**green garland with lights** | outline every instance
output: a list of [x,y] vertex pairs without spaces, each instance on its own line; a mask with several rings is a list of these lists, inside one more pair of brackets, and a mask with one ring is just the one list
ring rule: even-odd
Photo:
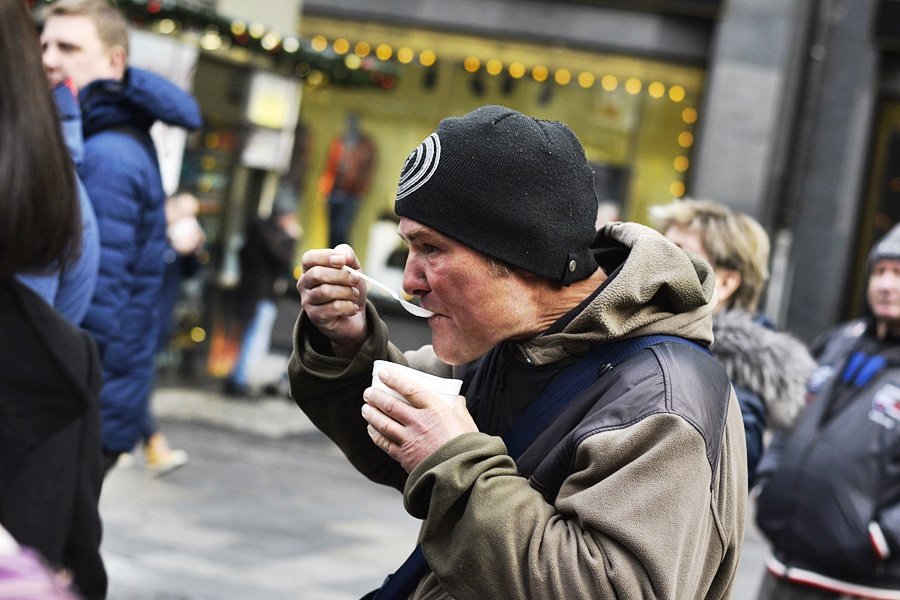
[[[399,70],[391,62],[372,59],[348,66],[344,57],[327,48],[323,50],[314,50],[309,41],[295,35],[283,35],[279,32],[267,30],[262,26],[223,16],[210,11],[187,6],[174,0],[117,0],[113,2],[132,24],[144,29],[159,28],[162,23],[174,31],[191,31],[203,36],[217,37],[223,48],[242,48],[269,62],[275,70],[304,79],[313,75],[317,81],[341,86],[356,87],[372,86],[388,90],[396,85]],[[44,2],[31,2],[34,9],[39,12],[41,6],[51,4],[52,0]]]

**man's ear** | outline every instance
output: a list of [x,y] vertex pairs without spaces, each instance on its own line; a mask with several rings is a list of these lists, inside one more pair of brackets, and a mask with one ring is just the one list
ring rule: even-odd
[[719,305],[727,304],[732,295],[738,290],[742,282],[742,278],[739,272],[733,269],[716,268],[715,271],[717,283],[717,289],[719,297]]

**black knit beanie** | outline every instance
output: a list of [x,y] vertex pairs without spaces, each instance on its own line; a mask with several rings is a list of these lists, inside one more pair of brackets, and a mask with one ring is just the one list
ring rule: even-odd
[[893,259],[900,260],[900,224],[897,224],[882,237],[875,245],[870,252],[867,265],[871,268],[877,260],[886,259]]
[[595,223],[598,204],[593,185],[593,175],[579,140],[568,127],[558,122],[537,120],[503,106],[483,106],[462,117],[448,118],[409,155],[402,170],[395,205],[395,214],[417,221],[487,255],[566,285],[590,276],[598,267],[589,247],[595,235]]

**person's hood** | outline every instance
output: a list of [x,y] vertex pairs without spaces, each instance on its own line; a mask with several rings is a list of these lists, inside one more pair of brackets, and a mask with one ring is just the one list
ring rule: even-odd
[[62,83],[53,88],[53,95],[60,118],[63,137],[72,159],[76,165],[80,163],[83,156],[83,143],[81,113],[80,107],[75,94],[66,83]]
[[708,346],[712,341],[712,313],[715,305],[713,270],[701,257],[684,251],[655,230],[636,223],[609,223],[599,230],[592,247],[598,263],[609,276],[597,293],[562,319],[572,319],[558,332],[550,332],[532,339],[520,346],[530,359],[537,364],[553,362],[572,354],[581,354],[590,346],[614,340],[644,335],[661,334],[680,336]]
[[161,76],[138,68],[129,67],[122,80],[97,80],[83,88],[79,95],[83,119],[83,128],[85,137],[102,130],[128,125],[146,130],[156,121],[162,121],[168,124],[189,129],[198,129],[202,123],[199,106],[193,96]]
[[713,354],[723,365],[734,386],[743,388],[761,397],[766,407],[769,425],[782,429],[790,428],[805,403],[806,383],[816,364],[804,344],[791,335],[768,328],[752,315],[744,311],[734,310],[717,313],[713,320],[715,342],[711,348]]

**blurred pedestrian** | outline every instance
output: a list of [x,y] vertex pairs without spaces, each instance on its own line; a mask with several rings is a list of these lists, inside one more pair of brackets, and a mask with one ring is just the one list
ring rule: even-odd
[[[202,249],[206,238],[197,218],[199,210],[199,200],[192,194],[182,191],[167,198],[165,205],[167,246],[164,256],[165,266],[160,304],[160,323],[156,354],[164,352],[171,339],[175,306],[181,294],[183,280],[196,274],[200,267],[198,255]],[[154,476],[162,476],[186,464],[189,458],[186,451],[171,447],[165,435],[160,431],[152,410],[152,402],[148,401],[142,436],[145,468]]]
[[[447,118],[410,154],[402,171],[394,206],[401,236],[410,245],[402,286],[428,310],[433,344],[405,354],[389,342],[387,328],[368,299],[365,282],[342,267],[361,265],[351,246],[306,251],[299,286],[302,302],[289,369],[293,397],[311,420],[336,442],[354,466],[372,480],[402,490],[407,511],[422,521],[418,549],[370,598],[593,598],[726,599],[732,594],[743,537],[747,474],[743,431],[737,402],[724,371],[705,349],[712,340],[713,276],[708,263],[684,253],[659,233],[635,223],[609,223],[597,234],[594,179],[577,136],[562,123],[534,119],[503,106],[483,106],[462,117]],[[381,380],[406,401],[370,386],[375,358],[462,380],[462,394],[450,402],[389,366]]]
[[102,481],[98,393],[102,382],[95,342],[14,277],[14,273],[55,273],[69,269],[78,259],[81,246],[82,222],[72,161],[64,143],[49,87],[42,71],[36,30],[23,2],[19,0],[0,0],[0,80],[5,84],[0,100],[0,269],[0,409],[0,523],[20,544],[37,550],[56,570],[69,572],[85,599],[105,598],[108,580],[100,553],[101,527],[98,504]]
[[200,258],[206,238],[205,233],[197,218],[200,206],[198,198],[187,191],[180,191],[167,198],[165,205],[167,247],[164,256],[165,267],[160,305],[160,325],[156,353],[164,352],[172,337],[175,318],[174,311],[181,294],[184,281],[197,275],[201,266]]
[[760,470],[760,494],[757,501],[757,524],[773,547],[759,596],[760,600],[848,598],[900,600],[900,224],[878,241],[868,256],[867,304],[871,315],[836,326],[814,342],[811,349],[819,365],[808,381],[809,404],[775,453],[767,453]]
[[700,256],[714,268],[717,302],[713,320],[714,342],[711,348],[714,356],[724,365],[737,394],[745,427],[748,463],[749,488],[754,486],[756,469],[764,450],[767,430],[784,431],[790,428],[805,403],[805,383],[815,364],[805,345],[789,334],[776,331],[758,310],[758,304],[768,278],[769,238],[761,225],[748,215],[712,201],[686,199],[650,208],[650,217],[657,229],[682,248]]
[[[205,235],[197,219],[199,203],[196,197],[186,192],[179,192],[167,198],[165,204],[167,247],[164,256],[165,267],[160,304],[160,325],[156,351],[157,361],[166,352],[172,333],[173,312],[182,290],[183,279],[194,275],[199,268],[198,255],[205,240]],[[159,477],[176,470],[188,462],[189,457],[186,451],[171,447],[165,435],[160,431],[152,410],[152,398],[147,404],[142,436],[145,467],[151,475]],[[117,464],[132,464],[135,458],[129,452],[121,456]]]
[[376,148],[371,138],[360,130],[358,116],[353,113],[347,113],[344,131],[330,142],[325,168],[318,182],[320,194],[327,199],[329,220],[329,246],[333,248],[340,244],[348,242],[351,228],[363,196],[368,190],[376,165]]
[[79,170],[96,214],[101,241],[100,276],[84,325],[97,341],[102,355],[104,383],[101,395],[104,458],[107,472],[121,453],[128,452],[137,444],[143,431],[154,374],[153,358],[158,336],[160,300],[166,243],[163,190],[156,153],[148,128],[157,120],[192,129],[201,126],[200,112],[196,101],[186,92],[158,75],[128,66],[128,26],[122,14],[105,0],[60,0],[47,7],[41,36],[45,68],[52,83],[69,77],[78,88],[83,120],[85,154]]
[[225,381],[224,390],[228,396],[247,397],[255,395],[255,391],[251,386],[251,374],[270,350],[272,331],[277,315],[278,282],[292,276],[293,259],[296,242],[301,232],[292,204],[276,204],[268,218],[255,218],[248,223],[244,245],[240,253],[241,277],[238,292],[238,317],[244,325],[242,338],[237,360]]

